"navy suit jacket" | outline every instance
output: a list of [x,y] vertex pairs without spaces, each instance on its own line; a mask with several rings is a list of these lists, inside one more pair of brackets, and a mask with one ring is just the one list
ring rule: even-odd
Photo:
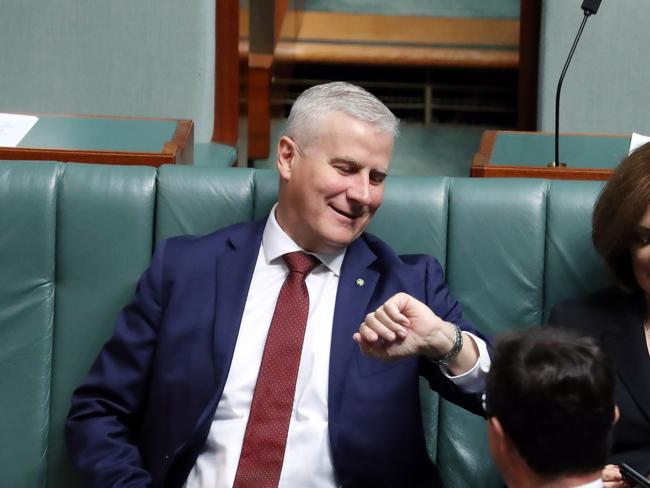
[[[182,486],[203,447],[226,380],[266,220],[236,225],[202,237],[185,236],[164,241],[155,252],[150,266],[140,279],[134,299],[120,314],[113,337],[105,344],[84,383],[75,391],[65,431],[70,456],[83,472],[88,486]],[[477,413],[482,413],[478,396],[464,394],[429,361],[416,357],[386,363],[363,355],[351,337],[365,317],[396,292],[403,291],[428,304],[439,316],[481,336],[461,319],[460,305],[448,295],[441,267],[434,258],[423,256],[399,256],[377,238],[364,234],[349,246],[342,268],[334,313],[329,376],[329,436],[337,482],[343,486],[439,486],[438,471],[427,455],[420,410],[419,375],[425,376],[433,388],[447,398]],[[364,280],[364,287],[356,284],[358,277]]]
[[616,400],[620,413],[619,421],[615,424],[612,451],[609,462],[615,464],[625,462],[643,474],[650,473],[650,365],[644,331],[642,325],[645,315],[645,301],[641,295],[624,293],[615,287],[611,287],[588,296],[562,303],[554,308],[549,319],[549,323],[575,329],[597,338],[612,362],[616,375]]

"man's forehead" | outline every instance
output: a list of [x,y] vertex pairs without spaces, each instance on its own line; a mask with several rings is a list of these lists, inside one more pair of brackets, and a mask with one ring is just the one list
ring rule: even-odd
[[346,136],[353,132],[362,132],[367,131],[376,136],[384,135],[390,138],[391,143],[394,143],[394,135],[378,125],[358,118],[344,112],[334,110],[325,113],[322,117],[305,132],[306,138],[315,141],[321,139]]

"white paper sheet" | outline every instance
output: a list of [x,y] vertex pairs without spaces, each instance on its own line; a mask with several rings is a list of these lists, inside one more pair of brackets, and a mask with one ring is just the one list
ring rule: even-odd
[[648,142],[650,142],[650,136],[646,136],[636,133],[632,133],[629,152],[628,154],[632,152],[639,147],[644,144]]
[[38,120],[38,116],[28,115],[20,115],[16,114],[0,113],[0,146],[9,147],[16,147],[17,145],[35,124]]

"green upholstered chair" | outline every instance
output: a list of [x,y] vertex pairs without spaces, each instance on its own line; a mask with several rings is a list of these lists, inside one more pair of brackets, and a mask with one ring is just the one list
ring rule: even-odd
[[[83,378],[104,341],[110,336],[117,313],[130,297],[157,241],[181,233],[205,233],[233,223],[263,217],[274,203],[277,190],[277,173],[265,170],[187,166],[140,167],[32,162],[0,162],[0,397],[0,485],[18,488],[44,486],[56,488],[82,486],[65,453],[63,428],[72,391]],[[507,329],[539,326],[555,302],[607,284],[606,274],[590,243],[590,211],[603,183],[596,182],[428,177],[389,177],[383,205],[369,229],[403,253],[425,252],[437,256],[445,269],[451,292],[461,301],[467,318],[490,335]],[[423,388],[423,416],[429,450],[449,488],[503,486],[489,458],[483,420],[460,410]]]

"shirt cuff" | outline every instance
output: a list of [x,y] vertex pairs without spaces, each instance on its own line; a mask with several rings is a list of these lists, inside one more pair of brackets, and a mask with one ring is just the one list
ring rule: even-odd
[[443,365],[439,365],[443,374],[465,392],[470,393],[477,393],[485,390],[485,381],[491,365],[491,361],[486,343],[484,340],[469,332],[463,331],[464,335],[472,339],[478,350],[479,354],[478,360],[470,370],[462,374],[454,376],[450,375],[448,369]]

